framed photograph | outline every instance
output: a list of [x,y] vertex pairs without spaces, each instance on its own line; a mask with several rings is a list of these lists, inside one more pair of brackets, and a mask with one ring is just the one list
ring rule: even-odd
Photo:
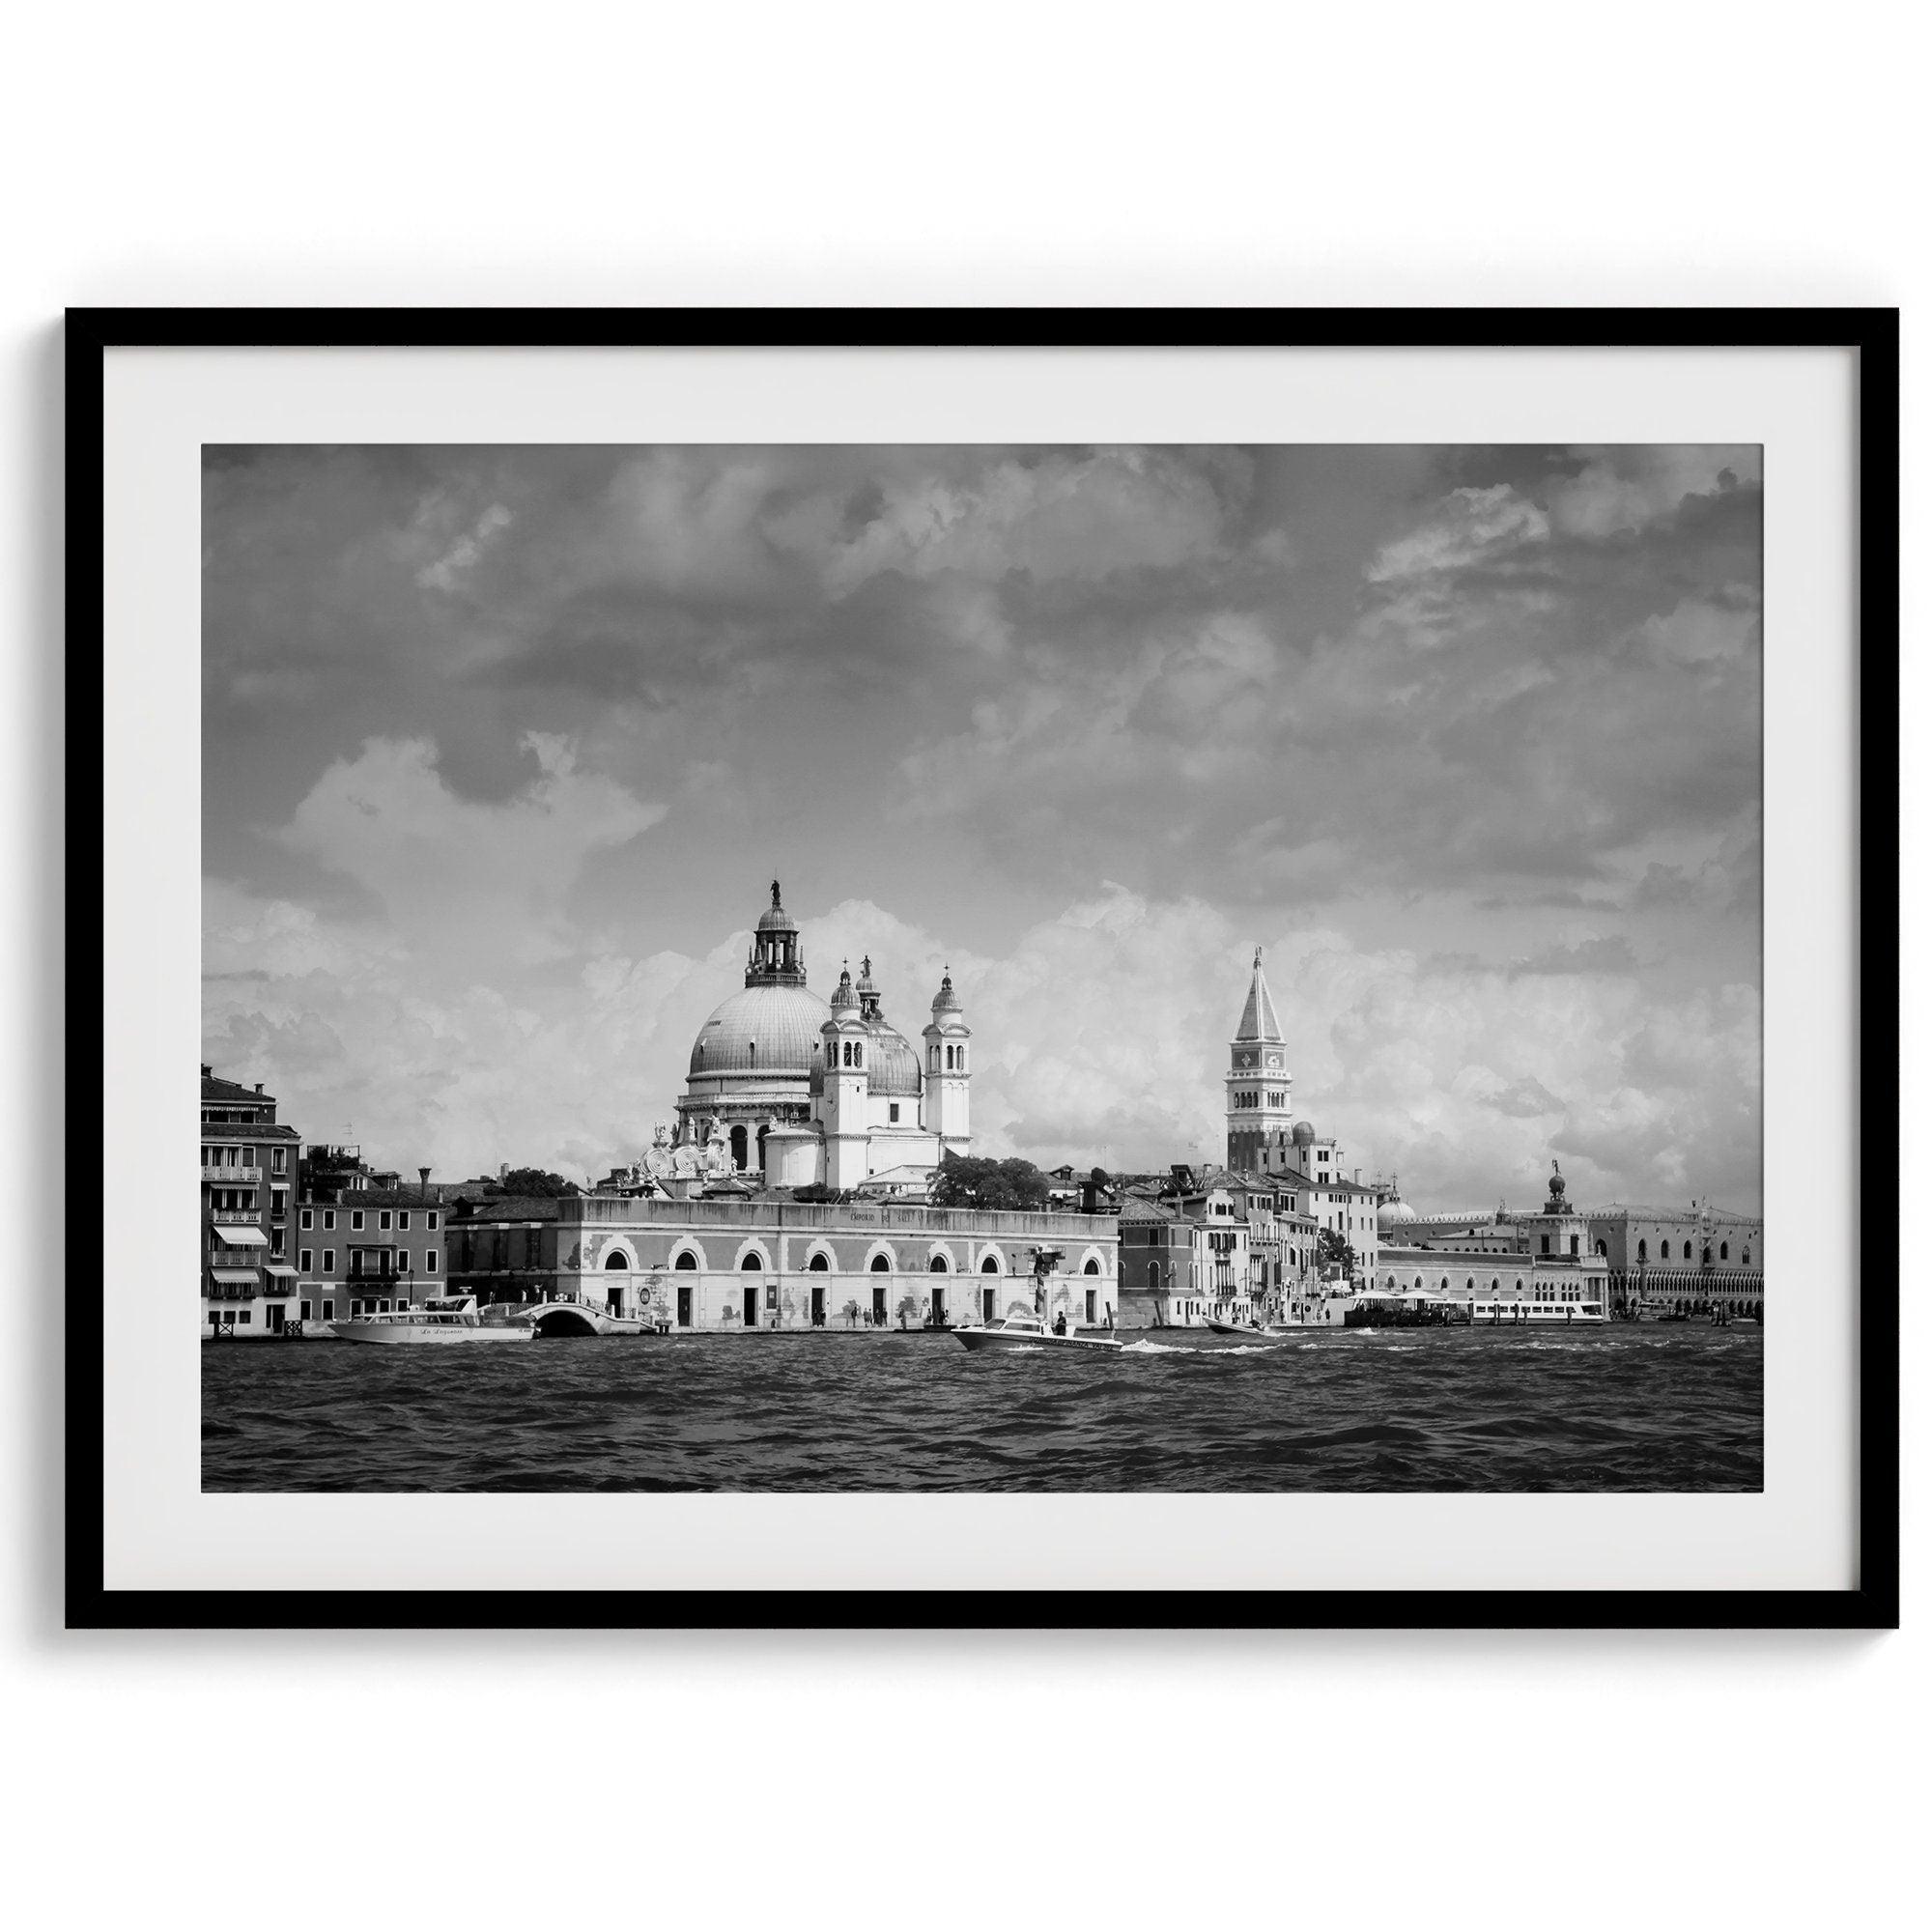
[[[73,892],[74,973],[101,960],[100,1009],[71,999],[70,1064],[140,1151],[108,1171],[103,1268],[67,1267],[68,1617],[74,1626],[1891,1626],[1897,1619],[1897,1275],[1862,1269],[1852,1207],[1897,1189],[1897,316],[1892,311],[72,311],[68,318],[70,715],[102,722],[100,766],[69,752],[74,852],[100,827],[101,886]],[[70,1122],[74,1219],[100,1130]]]

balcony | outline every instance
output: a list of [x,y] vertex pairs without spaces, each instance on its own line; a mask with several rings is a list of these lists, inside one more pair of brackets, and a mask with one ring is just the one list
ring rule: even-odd
[[263,1171],[259,1166],[241,1166],[213,1165],[203,1163],[201,1174],[203,1184],[229,1185],[242,1185],[260,1184]]
[[352,1282],[389,1282],[412,1279],[413,1270],[407,1266],[399,1266],[392,1263],[384,1264],[372,1262],[360,1264],[353,1256],[346,1279]]
[[258,1209],[218,1209],[211,1211],[209,1219],[215,1225],[259,1226],[261,1216]]

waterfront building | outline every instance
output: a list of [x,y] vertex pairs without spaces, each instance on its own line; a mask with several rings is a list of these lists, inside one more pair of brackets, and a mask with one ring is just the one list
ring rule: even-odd
[[276,1122],[277,1102],[258,1082],[252,1088],[215,1076],[211,1065],[201,1065],[201,1179],[203,1230],[202,1333],[252,1338],[282,1333],[289,1319],[297,1271],[289,1253],[290,1203],[299,1182],[300,1142],[297,1129]]
[[[693,1178],[713,1165],[712,1142],[721,1139],[732,1173],[758,1175],[770,1186],[853,1189],[874,1177],[908,1169],[929,1174],[949,1152],[970,1152],[970,1032],[949,973],[941,980],[918,1051],[889,1021],[867,956],[856,983],[846,967],[829,1004],[809,988],[800,935],[773,881],[771,905],[758,917],[741,987],[709,1015],[694,1042],[674,1134],[661,1129],[645,1162],[659,1179]],[[893,1191],[914,1192],[909,1180]]]
[[324,1322],[393,1311],[444,1292],[447,1199],[454,1190],[423,1183],[408,1188],[338,1183],[304,1188],[297,1213],[298,1320]]
[[1556,1243],[1559,1254],[1574,1242],[1602,1262],[1606,1278],[1604,1286],[1612,1313],[1631,1313],[1642,1302],[1656,1312],[1763,1318],[1763,1219],[1694,1203],[1683,1210],[1617,1203],[1575,1208],[1561,1230],[1547,1226],[1548,1214],[1517,1212],[1500,1204],[1494,1210],[1460,1209],[1420,1214],[1396,1195],[1381,1209],[1382,1240],[1440,1252],[1543,1253],[1546,1240]]
[[1170,1186],[1152,1191],[1128,1190],[1119,1208],[1122,1322],[1123,1326],[1186,1326],[1211,1320],[1245,1321],[1291,1310],[1307,1297],[1317,1271],[1320,1224],[1300,1207],[1298,1194],[1279,1178],[1216,1170],[1198,1175],[1184,1167],[1174,1169]]
[[473,1293],[484,1302],[568,1298],[685,1332],[951,1326],[1033,1308],[1034,1250],[1058,1251],[1048,1283],[1047,1311],[1081,1326],[1107,1327],[1119,1320],[1118,1230],[1110,1215],[944,1208],[887,1200],[801,1203],[782,1190],[649,1196],[594,1194],[551,1200],[496,1199],[456,1203],[447,1222],[448,1274],[453,1291]]
[[1717,1208],[1708,1202],[1680,1210],[1617,1203],[1580,1210],[1592,1247],[1606,1262],[1612,1297],[1618,1308],[1634,1308],[1639,1302],[1684,1314],[1717,1314],[1764,1319],[1764,1225],[1762,1217]]

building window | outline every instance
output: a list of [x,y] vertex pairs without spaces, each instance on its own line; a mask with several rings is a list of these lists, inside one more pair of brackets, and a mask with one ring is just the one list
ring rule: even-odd
[[401,1273],[406,1273],[410,1270],[411,1263],[410,1251],[402,1250],[397,1252],[397,1270]]
[[308,1248],[304,1248],[299,1251],[299,1271],[305,1275],[313,1272],[312,1250]]
[[335,1270],[335,1251],[331,1249],[324,1249],[322,1273],[329,1274]]
[[[391,1211],[385,1208],[379,1211],[379,1231],[389,1231],[391,1227]],[[361,1225],[358,1218],[357,1226]]]
[[307,1300],[300,1300],[299,1305],[299,1312],[298,1319],[305,1321],[311,1319],[311,1302]]
[[1728,1242],[1722,1242],[1719,1247],[1719,1257],[1720,1261],[1728,1261]]
[[286,1158],[287,1149],[279,1146],[272,1150],[271,1164],[271,1173],[281,1175],[286,1173]]
[[313,1209],[305,1208],[300,1210],[299,1225],[302,1231],[311,1231],[313,1227]]
[[439,1228],[440,1218],[437,1210],[432,1209],[427,1212],[426,1219],[426,1227],[433,1232]]
[[399,1231],[408,1231],[411,1226],[411,1219],[410,1210],[401,1210],[398,1215],[397,1226]]
[[336,1217],[334,1209],[325,1209],[323,1219],[323,1227],[325,1232],[333,1232],[336,1225]]
[[1667,1239],[1660,1242],[1660,1259],[1667,1261],[1670,1257],[1670,1244]]
[[364,1210],[356,1209],[351,1212],[351,1231],[362,1231],[364,1227]]
[[1637,1245],[1637,1260],[1640,1264],[1647,1261],[1647,1242],[1641,1238]]
[[1742,1264],[1747,1267],[1750,1264],[1750,1252],[1747,1246],[1742,1250]]
[[322,1320],[327,1321],[332,1320],[334,1315],[334,1302],[331,1297],[322,1302],[323,1315]]
[[438,1251],[432,1248],[425,1251],[424,1258],[425,1272],[431,1274],[439,1273],[440,1255]]
[[900,1108],[898,1103],[893,1101],[889,1106],[889,1123],[898,1123],[900,1117]]

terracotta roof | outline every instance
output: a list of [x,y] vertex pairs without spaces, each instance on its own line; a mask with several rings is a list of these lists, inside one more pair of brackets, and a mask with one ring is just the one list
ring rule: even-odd
[[217,1140],[225,1143],[240,1140],[298,1140],[300,1136],[295,1127],[269,1122],[202,1122],[201,1136],[204,1140]]
[[549,1197],[497,1197],[480,1201],[459,1200],[456,1204],[457,1217],[467,1222],[496,1220],[522,1221],[557,1219],[559,1201]]

